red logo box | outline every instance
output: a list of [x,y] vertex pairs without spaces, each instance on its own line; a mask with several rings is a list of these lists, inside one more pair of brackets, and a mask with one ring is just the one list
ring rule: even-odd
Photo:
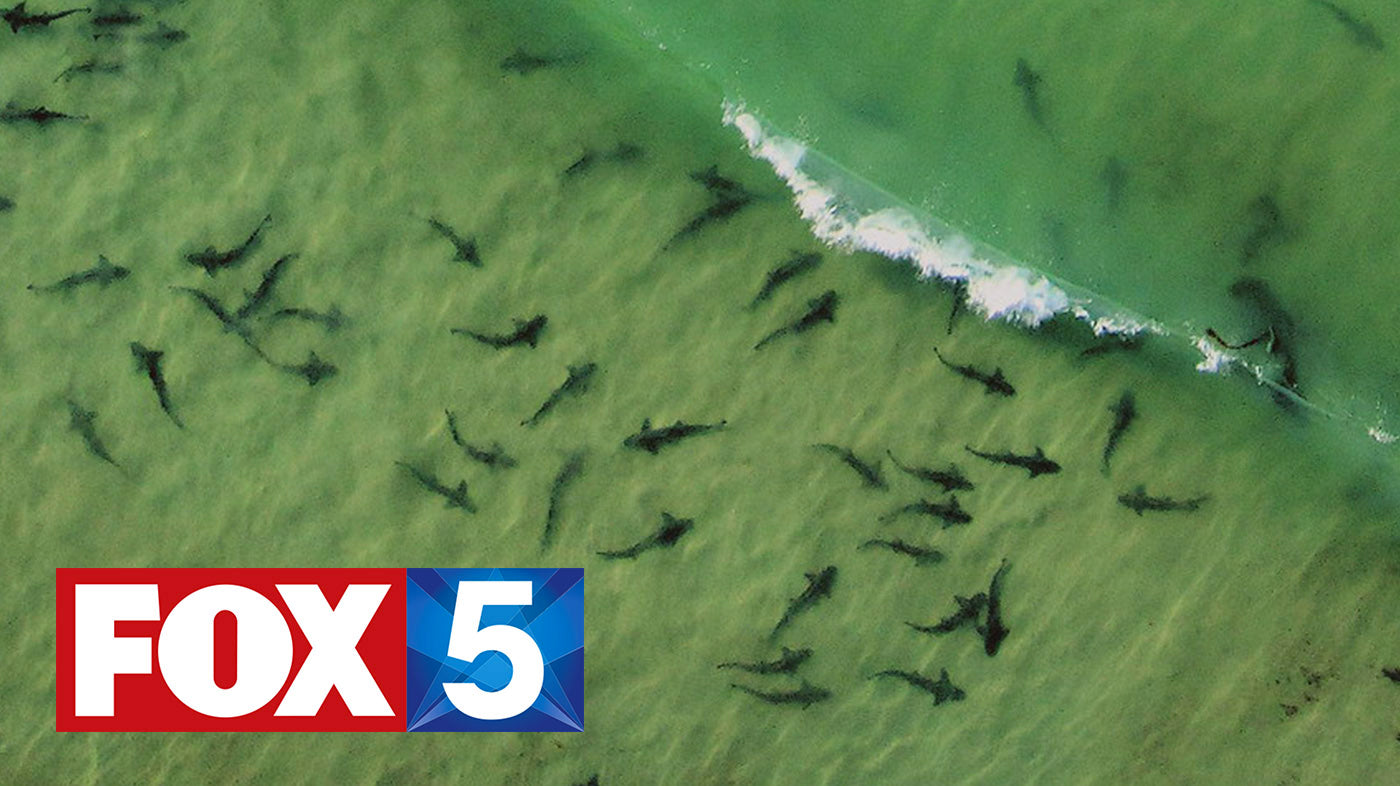
[[56,574],[57,731],[402,731],[405,727],[405,575],[402,569],[57,569]]

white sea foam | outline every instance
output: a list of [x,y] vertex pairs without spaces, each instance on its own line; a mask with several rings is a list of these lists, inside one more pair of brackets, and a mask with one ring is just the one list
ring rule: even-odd
[[813,176],[804,166],[810,149],[798,140],[769,131],[758,116],[745,110],[741,104],[724,103],[724,122],[743,133],[751,155],[767,161],[793,192],[796,205],[819,239],[834,247],[871,252],[915,265],[922,276],[965,283],[969,305],[988,319],[1000,319],[1034,327],[1058,314],[1069,312],[1091,324],[1096,334],[1118,333],[1131,334],[1154,328],[1151,322],[1120,313],[1094,313],[1091,298],[1072,296],[1066,286],[1039,272],[1011,263],[995,252],[982,252],[967,238],[897,205],[862,209],[843,199],[841,190]]
[[[779,134],[741,104],[725,101],[723,120],[743,134],[751,155],[770,164],[792,191],[796,206],[818,240],[844,250],[872,252],[914,265],[921,276],[962,283],[969,307],[989,319],[999,319],[1034,327],[1064,312],[1089,325],[1096,335],[1132,336],[1143,332],[1186,339],[1201,353],[1196,370],[1219,375],[1238,368],[1254,377],[1259,383],[1282,393],[1270,365],[1253,363],[1220,346],[1188,325],[1167,326],[1119,307],[1099,295],[1024,266],[991,247],[980,245],[931,216],[917,214],[874,186],[855,177],[801,141]],[[1377,425],[1366,431],[1372,439],[1385,445],[1400,442],[1400,437]],[[1299,402],[1327,416],[1335,416],[1300,398]]]
[[1006,267],[993,270],[990,274],[968,278],[968,300],[989,319],[1002,319],[1034,326],[1069,308],[1069,295],[1044,277],[1020,268]]
[[1204,358],[1195,366],[1198,371],[1209,373],[1221,373],[1227,369],[1236,362],[1237,358],[1234,354],[1221,348],[1214,342],[1207,337],[1202,336],[1195,340],[1194,344]]
[[1154,321],[1124,312],[1118,313],[1096,314],[1079,302],[1070,307],[1074,315],[1079,319],[1090,324],[1096,336],[1110,335],[1133,336],[1144,332],[1164,335],[1168,333],[1165,327]]

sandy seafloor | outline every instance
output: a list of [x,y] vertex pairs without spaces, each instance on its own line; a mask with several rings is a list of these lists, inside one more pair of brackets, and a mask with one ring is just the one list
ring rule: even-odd
[[[0,670],[0,779],[7,783],[313,782],[616,783],[1359,783],[1391,781],[1400,765],[1400,691],[1379,670],[1400,663],[1400,551],[1386,465],[1340,448],[1323,425],[1283,414],[1249,381],[1195,375],[1150,349],[1083,360],[1083,331],[1052,325],[1034,333],[964,317],[947,337],[948,293],[882,258],[825,251],[826,263],[755,310],[745,308],[767,270],[794,249],[816,248],[778,180],[670,76],[510,2],[173,5],[158,12],[192,39],[169,49],[88,41],[81,25],[4,39],[5,96],[92,116],[87,125],[0,128],[7,155],[0,188],[17,206],[0,217],[0,519],[4,668]],[[54,731],[53,568],[71,566],[539,566],[587,568],[586,731],[580,734],[59,734]],[[172,285],[204,287],[234,302],[278,254],[300,253],[276,294],[277,306],[340,307],[352,322],[333,335],[305,323],[261,324],[256,331],[269,355],[299,363],[311,348],[341,370],[315,388],[264,363]],[[810,443],[832,442],[925,465],[957,461],[979,487],[959,496],[975,521],[942,531],[915,517],[881,525],[879,516],[927,491],[886,464],[889,492],[872,491]],[[779,644],[816,650],[803,674],[834,696],[805,710],[764,705],[732,689],[717,662],[773,657]],[[906,628],[951,612],[951,596],[980,590],[1005,557],[1007,641],[993,659],[969,631],[932,639]],[[714,164],[764,197],[754,207],[663,250],[666,240],[708,202],[687,173]],[[729,421],[727,430],[649,456],[620,446],[643,420]],[[267,212],[275,219],[251,261],[212,280],[180,260],[185,251],[237,242]],[[497,352],[448,333],[451,327],[497,328],[537,311],[551,318],[540,347]],[[697,521],[676,548],[617,563],[592,556],[651,533],[663,508]],[[753,351],[752,345],[828,287],[842,296],[837,323]],[[479,513],[448,510],[393,466],[406,459],[470,482]],[[836,592],[771,642],[767,634],[812,569],[839,565]],[[587,449],[586,472],[568,495],[554,546],[539,551],[550,482],[567,454]],[[101,253],[134,273],[111,287],[42,296],[24,289],[91,265]],[[519,426],[575,362],[598,362],[600,381],[531,430]],[[1027,451],[1039,444],[1065,471],[1036,479],[965,456],[963,444]],[[917,689],[867,677],[884,668],[947,670],[968,698],[938,707]],[[165,417],[126,348],[134,340],[161,349],[183,432]],[[502,441],[521,466],[496,473],[468,461],[446,436],[445,407],[474,439]],[[1212,496],[1198,513],[1135,516],[1114,498],[1141,482],[1157,493]],[[934,345],[956,360],[1003,368],[1019,393],[995,398],[937,363]],[[498,63],[518,47],[586,53],[573,67],[503,76]],[[1104,477],[1099,466],[1113,402],[1131,388],[1141,413]],[[480,240],[483,269],[456,264],[423,217],[436,214]],[[67,396],[90,408],[121,470],[95,459],[68,425]],[[643,160],[560,178],[581,152],[629,140],[645,149]],[[939,546],[948,559],[930,568],[858,544],[895,536]],[[125,59],[126,73],[51,80],[101,46]]]

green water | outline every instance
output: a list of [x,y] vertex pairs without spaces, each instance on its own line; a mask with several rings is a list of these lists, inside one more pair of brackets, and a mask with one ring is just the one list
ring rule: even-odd
[[[1391,209],[1398,195],[1391,172],[1400,164],[1400,121],[1390,109],[1400,97],[1400,67],[1385,40],[1400,33],[1400,18],[1377,2],[1343,3],[1358,23],[1373,25],[1383,49],[1364,47],[1318,2],[1023,3],[1013,2],[911,3],[906,1],[766,3],[695,1],[594,2],[602,11],[625,19],[643,36],[716,84],[717,90],[902,200],[1026,265],[1054,275],[1193,337],[1211,326],[1238,342],[1261,331],[1260,318],[1227,291],[1243,275],[1265,280],[1298,325],[1299,392],[1327,412],[1353,419],[1352,431],[1398,427],[1395,346],[1400,283],[1392,262],[1400,248],[1400,226]],[[1016,80],[1018,58],[1037,74],[1038,125]]]
[[[624,783],[1354,783],[1387,781],[1400,762],[1400,692],[1379,670],[1399,663],[1400,558],[1387,453],[1358,451],[1325,423],[1284,414],[1247,381],[1189,374],[1165,347],[1083,360],[1084,331],[1054,323],[1035,333],[965,317],[944,336],[951,298],[901,264],[826,250],[824,265],[749,311],[765,272],[795,249],[817,249],[766,165],[750,160],[701,84],[603,18],[578,19],[557,5],[508,2],[377,4],[356,0],[330,5],[168,6],[157,16],[192,36],[171,49],[108,42],[127,70],[54,84],[53,76],[97,49],[80,25],[8,40],[0,59],[17,101],[92,116],[83,126],[0,127],[12,161],[0,184],[17,208],[0,216],[0,375],[0,511],[6,650],[0,681],[0,780],[10,783],[310,781],[332,783]],[[421,566],[582,566],[587,570],[586,731],[580,734],[416,735],[57,734],[53,729],[53,568],[89,566]],[[270,356],[291,364],[313,349],[340,369],[317,387],[269,366],[173,286],[198,286],[235,303],[278,255],[297,251],[274,306],[341,307],[351,322],[336,334],[300,323],[259,323],[255,335]],[[890,491],[870,490],[812,442],[847,444],[871,460],[889,449],[909,463],[959,463],[978,487],[959,496],[974,523],[942,531],[915,517],[883,525],[879,516],[930,491],[884,464]],[[833,697],[806,710],[764,705],[732,689],[717,662],[772,658],[779,644],[815,649],[802,674]],[[950,613],[953,595],[981,590],[1005,557],[1008,639],[992,659],[969,631],[932,639],[905,627]],[[713,164],[764,197],[746,211],[661,250],[708,199],[686,174]],[[648,456],[620,445],[644,419],[729,422],[727,430]],[[269,211],[275,219],[251,261],[212,280],[180,260],[183,252],[236,243]],[[539,348],[497,352],[448,333],[451,327],[494,329],[539,311],[551,318]],[[617,563],[593,556],[651,533],[663,508],[697,522],[676,548]],[[449,511],[393,466],[402,459],[469,481],[480,512]],[[751,346],[827,288],[842,294],[837,321],[755,352]],[[134,272],[109,288],[40,295],[24,289],[90,266],[100,252]],[[840,567],[834,594],[770,642],[767,634],[813,569]],[[126,348],[131,340],[163,350],[173,398],[187,429],[173,427]],[[1137,517],[1114,501],[1138,483],[1172,496],[1211,495],[1199,513]],[[966,456],[962,445],[1028,451],[1039,444],[1065,471],[1037,479]],[[868,676],[886,668],[948,671],[968,698],[938,707],[919,690]],[[552,476],[573,451],[588,451],[549,551],[539,550]],[[584,359],[600,364],[600,380],[532,430],[518,425]],[[465,459],[446,435],[446,407],[471,439],[502,442],[521,466],[494,473]],[[937,363],[934,344],[952,359],[1003,368],[1019,393],[992,397]],[[1099,463],[1115,400],[1131,388],[1141,413],[1104,476]],[[67,396],[90,408],[120,470],[95,459],[68,425]],[[560,177],[584,151],[626,141],[645,148],[643,160]],[[948,558],[932,568],[857,545],[875,536],[935,544]],[[484,268],[467,268],[425,223],[432,214],[479,238]],[[498,63],[518,48],[583,56],[571,66],[503,76]]]

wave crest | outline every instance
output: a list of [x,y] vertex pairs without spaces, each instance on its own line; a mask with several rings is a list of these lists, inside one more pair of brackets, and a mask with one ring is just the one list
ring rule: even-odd
[[1096,334],[1131,335],[1145,331],[1165,333],[1159,324],[1120,308],[1108,306],[1088,292],[1011,261],[1005,254],[978,244],[929,216],[920,216],[871,185],[855,179],[798,140],[776,133],[740,104],[724,102],[724,122],[743,133],[751,155],[767,161],[792,190],[797,207],[818,238],[829,245],[848,250],[868,251],[912,263],[923,277],[964,283],[968,305],[988,319],[999,319],[1034,327],[1063,312],[1089,323]]
[[[723,122],[737,129],[744,137],[751,155],[770,164],[792,191],[795,204],[817,238],[830,246],[850,251],[867,251],[915,265],[921,277],[942,279],[960,284],[970,308],[988,319],[999,319],[1033,328],[1060,314],[1068,314],[1088,325],[1096,335],[1130,336],[1144,333],[1181,338],[1198,353],[1197,371],[1221,375],[1238,367],[1277,395],[1322,415],[1358,423],[1355,413],[1331,412],[1301,398],[1275,381],[1269,362],[1252,362],[1213,341],[1205,332],[1187,324],[1173,328],[1119,306],[1086,289],[1025,266],[992,247],[975,242],[932,216],[919,213],[800,141],[777,132],[741,103],[724,101]],[[1387,418],[1378,412],[1376,422],[1362,426],[1371,440],[1384,446],[1400,442],[1400,437],[1383,427]]]

